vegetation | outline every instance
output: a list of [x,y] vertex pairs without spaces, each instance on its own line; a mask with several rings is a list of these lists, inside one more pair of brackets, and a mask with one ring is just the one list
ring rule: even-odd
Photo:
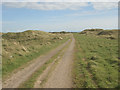
[[[73,71],[73,75],[75,88],[119,88],[118,81],[118,70],[120,61],[118,59],[118,30],[113,30],[93,29],[87,29],[79,33],[73,33],[74,36],[76,40],[75,54],[75,58]],[[3,33],[2,36],[2,51],[3,49],[2,56],[2,69],[3,79],[11,74],[11,72],[12,72],[20,67],[25,65],[29,62],[41,55],[44,54],[49,51],[68,40],[70,36],[69,32],[56,32],[50,33],[39,31],[35,31],[29,30],[24,32],[18,33]],[[34,85],[34,83],[39,75],[45,70],[50,63],[52,63],[61,52],[62,51],[60,51],[48,61],[33,74],[29,78],[28,80],[23,83],[20,87],[23,88],[32,88]]]
[[2,70],[3,78],[7,76],[13,71],[22,65],[23,65],[32,60],[43,54],[44,54],[50,50],[56,47],[66,41],[69,37],[69,35],[68,34],[62,35],[64,34],[54,34],[40,31],[36,31],[28,30],[28,31],[17,33],[4,33],[2,36],[2,48],[3,52],[2,53]]
[[[87,30],[89,31],[83,31],[82,33],[74,33],[74,36],[76,40],[76,52],[74,66],[74,71],[73,69],[74,75],[74,81],[75,87],[80,88],[114,88],[118,87],[118,38],[116,37],[113,39],[104,38],[105,36],[104,37],[100,35],[100,32],[103,32],[101,33],[102,35],[104,31],[105,33],[106,36],[107,34],[106,33],[112,32],[111,31],[106,31],[102,30],[95,32],[97,31],[91,31]],[[111,33],[113,34],[109,34],[115,36],[115,33]],[[83,33],[84,32],[88,33],[87,34]],[[92,34],[90,33],[88,32],[92,32]],[[112,31],[113,32],[115,32],[116,31]]]

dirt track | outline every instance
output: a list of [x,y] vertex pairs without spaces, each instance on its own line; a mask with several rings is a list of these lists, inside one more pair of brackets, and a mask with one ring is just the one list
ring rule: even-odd
[[73,87],[72,78],[72,72],[73,56],[74,52],[75,40],[76,39],[72,38],[72,42],[70,44],[67,48],[66,50],[65,48],[64,54],[62,51],[63,55],[60,57],[58,56],[60,59],[57,65],[53,71],[51,73],[49,77],[48,75],[48,78],[46,82],[41,86],[40,85],[41,81],[47,77],[45,77],[49,71],[50,67],[52,67],[54,63],[54,62],[44,71],[42,75],[40,75],[40,76],[37,80],[34,86],[36,88],[42,88],[40,87],[45,88],[71,88]]
[[[61,45],[55,49],[51,51],[44,55],[37,58],[34,63],[31,64],[25,68],[12,75],[12,77],[11,77],[5,81],[3,82],[3,86],[1,87],[6,88],[16,88],[23,82],[28,79],[29,76],[35,72],[35,70],[36,70],[40,67],[53,56],[58,52],[65,46],[67,45],[70,40],[67,41],[67,42]],[[66,53],[67,56],[69,53],[68,51],[68,54]],[[71,52],[70,49],[69,51]],[[66,60],[65,63],[67,62]],[[67,67],[66,65],[65,67]]]

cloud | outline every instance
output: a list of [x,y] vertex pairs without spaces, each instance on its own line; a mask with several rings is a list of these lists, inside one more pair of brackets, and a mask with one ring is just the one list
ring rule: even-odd
[[8,7],[15,8],[22,8],[26,6],[27,2],[5,2],[2,4]]
[[[74,10],[78,10],[84,7],[86,7],[90,5],[95,9],[98,10],[103,10],[108,9],[106,10],[110,9],[108,10],[115,8],[119,7],[118,6],[118,3],[116,2],[90,2],[92,3],[84,2],[38,2],[41,0],[35,0],[35,2],[28,2],[30,0],[25,1],[27,2],[20,2],[21,1],[17,2],[3,2],[3,5],[7,7],[16,8],[26,8],[30,9],[43,10],[63,10],[67,9]],[[25,0],[21,0],[23,1]]]
[[2,2],[119,2],[119,0],[5,0]]
[[91,3],[94,9],[99,10],[111,9],[116,8],[118,7],[118,3],[116,2],[93,2]]
[[62,3],[63,2],[56,3],[58,2],[51,3],[53,2],[45,2],[47,3],[43,2],[45,3],[41,2],[37,3],[39,2],[4,2],[3,5],[8,7],[15,8],[27,8],[31,9],[44,10],[62,10],[67,9],[74,10],[78,10],[82,8],[83,7],[89,6],[87,5],[89,4],[85,2],[77,3],[68,2]]

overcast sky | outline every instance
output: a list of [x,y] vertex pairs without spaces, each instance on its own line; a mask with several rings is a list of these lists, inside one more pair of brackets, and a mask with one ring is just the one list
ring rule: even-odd
[[35,2],[7,2],[2,4],[2,20],[3,26],[2,28],[3,32],[19,32],[27,30],[39,30],[51,32],[49,31],[59,31],[63,30],[70,31],[76,31],[78,32],[85,29],[90,28],[94,28],[113,29],[117,29],[118,27],[118,3],[104,2],[105,3],[95,2],[88,2],[73,2],[69,3],[65,2],[64,3],[58,2]]

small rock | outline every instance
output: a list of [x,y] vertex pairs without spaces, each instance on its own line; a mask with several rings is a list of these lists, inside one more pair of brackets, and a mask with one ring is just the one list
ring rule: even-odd
[[62,40],[64,38],[60,37],[58,38]]
[[11,59],[13,56],[10,56]]

